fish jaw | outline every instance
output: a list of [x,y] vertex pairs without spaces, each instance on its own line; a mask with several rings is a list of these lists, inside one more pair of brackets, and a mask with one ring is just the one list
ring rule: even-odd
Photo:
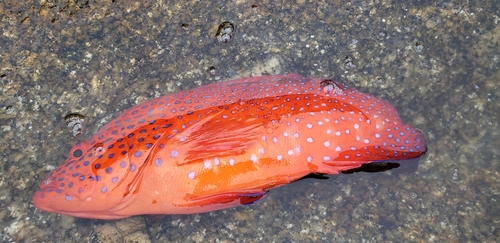
[[[66,203],[68,194],[53,195],[50,200],[45,200],[43,195],[48,191],[54,188],[43,188],[45,189],[40,189],[34,193],[33,200],[35,207],[41,210],[48,212],[56,213],[65,215],[70,216],[82,218],[101,219],[119,219],[129,217],[128,215],[124,216],[123,215],[111,214],[109,210],[97,211],[93,209],[85,211],[85,205],[88,203],[92,203],[92,198],[90,197],[86,199],[86,204],[85,202],[77,203],[73,202],[70,204]],[[80,208],[80,210],[76,211],[75,208]]]
[[[33,202],[36,208],[45,211],[83,218],[116,219],[127,217],[119,214],[116,208],[125,206],[132,202],[135,196],[132,192],[126,195],[123,193],[130,184],[130,179],[122,180],[117,179],[115,184],[109,182],[116,178],[124,178],[128,170],[114,170],[110,172],[104,168],[96,169],[96,163],[101,158],[115,152],[108,143],[91,146],[89,142],[79,142],[71,148],[68,159],[61,165],[53,171],[40,183],[39,188],[33,195]],[[124,168],[129,168],[130,162],[127,155],[123,156],[114,156],[115,160],[108,159],[108,164],[118,166],[120,164],[112,161],[126,161]],[[108,193],[103,193],[105,189]]]

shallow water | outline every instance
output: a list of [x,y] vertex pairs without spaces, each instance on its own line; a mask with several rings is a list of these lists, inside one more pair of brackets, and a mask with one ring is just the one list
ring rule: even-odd
[[[0,105],[0,193],[2,241],[71,242],[114,242],[118,241],[187,242],[217,241],[222,242],[348,242],[498,242],[500,214],[497,204],[500,199],[499,150],[500,90],[499,85],[500,37],[498,2],[436,2],[316,1],[298,1],[294,2],[258,1],[159,1],[149,4],[137,4],[132,1],[97,3],[89,1],[35,2],[0,2]],[[283,72],[294,72],[313,77],[328,77],[350,84],[360,90],[388,100],[395,105],[404,121],[422,130],[427,139],[429,151],[415,173],[391,171],[378,173],[358,173],[332,176],[327,180],[304,180],[273,190],[267,199],[257,204],[204,214],[167,216],[163,218],[140,217],[111,221],[80,219],[42,212],[33,207],[31,198],[39,183],[52,169],[64,161],[71,146],[91,135],[122,110],[150,98],[200,85],[239,77]],[[79,113],[86,117],[83,134],[75,138],[63,119],[68,113]],[[216,36],[220,24],[226,20],[234,24],[234,34],[227,43],[220,43]]]

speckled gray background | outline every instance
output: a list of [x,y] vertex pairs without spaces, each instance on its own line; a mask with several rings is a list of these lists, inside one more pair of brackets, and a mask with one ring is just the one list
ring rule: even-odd
[[[1,241],[34,242],[382,242],[499,242],[500,212],[499,138],[500,102],[500,32],[499,1],[374,1],[366,0],[344,1],[269,1],[224,1],[110,1],[56,0],[21,1],[0,1],[0,217]],[[361,173],[333,176],[328,180],[304,180],[273,190],[268,198],[259,204],[198,215],[168,216],[162,219],[140,217],[111,221],[79,219],[42,212],[33,207],[31,197],[41,179],[65,159],[71,145],[94,132],[122,110],[152,97],[213,82],[245,76],[294,72],[308,76],[334,78],[390,101],[397,107],[404,121],[423,130],[428,142],[429,152],[416,173]],[[74,139],[62,118],[73,111],[87,117],[84,135]],[[218,25],[228,20],[235,25],[235,37],[224,45],[215,39]],[[215,76],[207,71],[214,66]]]

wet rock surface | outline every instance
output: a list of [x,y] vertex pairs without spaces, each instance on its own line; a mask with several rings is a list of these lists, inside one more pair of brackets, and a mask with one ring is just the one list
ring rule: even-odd
[[[500,197],[499,152],[500,89],[499,82],[500,33],[498,3],[453,1],[438,3],[431,1],[284,1],[179,1],[142,3],[126,1],[0,1],[0,162],[0,226],[4,242],[277,242],[494,242],[499,240]],[[34,208],[30,198],[41,180],[67,157],[70,146],[92,134],[122,110],[153,97],[209,83],[247,76],[295,71],[306,76],[332,78],[388,100],[396,106],[404,121],[423,130],[430,150],[416,173],[359,173],[332,176],[327,180],[303,180],[272,191],[267,199],[259,204],[197,215],[172,215],[159,219],[143,217],[111,221],[79,219],[42,212]],[[72,136],[64,119],[72,111],[85,116],[85,128],[78,137]],[[237,27],[237,35],[225,44],[216,40],[220,24],[228,20]]]

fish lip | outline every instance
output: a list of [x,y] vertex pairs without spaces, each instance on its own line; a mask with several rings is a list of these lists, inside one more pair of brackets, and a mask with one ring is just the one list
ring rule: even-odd
[[44,197],[41,197],[41,195],[45,190],[46,192],[45,188],[41,188],[34,192],[32,200],[34,206],[38,209],[43,211],[52,212],[56,212],[53,206],[53,204],[46,200],[45,199]]
[[45,192],[49,192],[50,189],[52,189],[52,191],[56,191],[57,189],[56,187],[47,185],[42,187],[41,185],[39,188],[36,192],[40,192],[41,193]]
[[[35,191],[33,195],[33,202],[36,207],[45,211],[56,212],[53,208],[57,208],[57,204],[52,203],[51,200],[47,200],[46,195],[43,193],[56,193],[58,197],[70,196],[74,198],[76,196],[72,194],[65,191],[62,191],[59,193],[56,191],[60,189],[59,188],[54,186],[44,186]],[[43,195],[43,197],[40,196]]]
[[[128,216],[123,216],[114,214],[110,214],[110,212],[104,211],[83,211],[73,212],[75,211],[62,210],[57,207],[57,204],[42,202],[34,199],[33,202],[34,206],[39,210],[46,212],[54,213],[73,217],[91,219],[99,219],[108,220],[119,219],[127,217]],[[36,193],[34,196],[37,197]]]
[[[44,200],[47,198],[41,198],[39,194],[45,192],[50,188],[54,189],[54,187],[46,187],[42,188],[34,192],[32,202],[36,209],[46,212],[54,213],[59,214],[65,215],[73,217],[95,219],[95,218],[106,219],[111,219],[116,216],[111,215],[107,215],[106,212],[90,212],[84,211],[76,212],[60,209],[57,203],[55,203],[50,200]],[[60,195],[63,196],[62,192]]]
[[[113,212],[108,210],[100,211],[89,211],[87,210],[79,211],[83,209],[80,208],[78,203],[74,204],[74,208],[79,210],[77,212],[66,209],[61,209],[60,205],[57,200],[53,201],[44,196],[44,198],[40,197],[40,194],[49,192],[47,191],[51,189],[53,194],[59,187],[47,185],[40,188],[33,193],[32,204],[39,210],[46,212],[54,213],[69,216],[78,218],[110,220],[119,219],[125,218],[130,216],[124,216]],[[80,199],[74,194],[63,191],[57,194],[58,197],[63,197],[68,195],[78,199],[79,202],[82,202],[86,199]]]

